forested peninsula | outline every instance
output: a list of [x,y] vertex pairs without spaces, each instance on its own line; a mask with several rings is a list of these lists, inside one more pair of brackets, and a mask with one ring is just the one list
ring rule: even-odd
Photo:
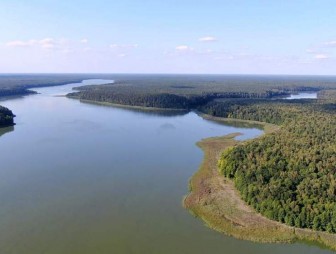
[[68,94],[68,97],[99,102],[131,106],[142,107],[181,109],[195,109],[216,99],[225,98],[230,99],[234,98],[249,99],[270,99],[284,97],[296,92],[313,91],[317,92],[336,88],[336,82],[335,78],[322,77],[306,78],[302,77],[260,76],[246,76],[194,75],[153,75],[151,76],[141,75],[130,76],[115,78],[115,82],[111,84],[101,85],[92,85],[75,88],[78,91]]
[[[142,79],[117,81],[113,84],[80,87],[77,91],[67,96],[83,100],[132,106],[194,110],[214,117],[245,120],[253,122],[261,122],[278,126],[277,131],[269,132],[259,138],[245,142],[235,142],[222,146],[216,141],[216,147],[225,151],[216,159],[218,172],[222,177],[220,181],[232,182],[237,190],[241,199],[252,208],[256,216],[261,215],[267,220],[279,223],[278,228],[286,224],[283,237],[270,238],[266,233],[256,238],[249,237],[256,233],[232,222],[220,227],[219,218],[215,219],[216,223],[209,223],[209,217],[226,216],[221,213],[215,212],[204,214],[205,207],[211,206],[211,201],[191,205],[185,205],[196,215],[201,217],[216,229],[228,233],[234,226],[238,230],[231,234],[244,239],[260,241],[292,241],[296,239],[317,241],[335,249],[336,246],[336,188],[336,79],[331,77],[289,78],[265,77],[261,78],[255,77],[243,78],[210,76],[195,80],[183,77],[172,79],[148,80]],[[318,99],[284,100],[280,98],[299,91],[314,91],[318,93]],[[208,196],[216,192],[217,187],[209,190]],[[239,236],[239,230],[246,233]],[[191,191],[196,191],[197,185]]]
[[[223,118],[242,119],[252,121],[264,122],[279,125],[279,129],[254,140],[238,143],[226,148],[219,158],[217,165],[219,172],[232,182],[238,191],[241,198],[255,211],[250,219],[260,222],[259,213],[271,221],[262,220],[258,226],[242,220],[247,226],[243,229],[238,225],[236,231],[231,228],[236,226],[218,223],[218,216],[210,223],[213,227],[225,232],[229,231],[233,235],[240,238],[267,242],[305,240],[315,241],[336,250],[336,194],[336,99],[334,90],[323,91],[323,97],[317,100],[265,100],[219,99],[202,106],[199,110],[207,114]],[[195,205],[189,199],[189,207],[198,215],[204,218],[205,208],[204,203]],[[289,227],[276,225],[272,221],[276,221],[288,225]],[[216,201],[208,200],[206,206],[213,205]],[[237,217],[233,222],[241,221],[244,216]],[[203,190],[205,185],[198,185]]]

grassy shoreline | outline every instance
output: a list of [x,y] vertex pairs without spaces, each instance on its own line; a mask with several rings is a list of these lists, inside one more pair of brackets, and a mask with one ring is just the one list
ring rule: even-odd
[[[191,178],[189,184],[190,193],[184,198],[183,203],[184,207],[189,210],[191,214],[201,219],[211,228],[225,234],[239,239],[265,243],[281,243],[306,242],[325,247],[329,249],[336,250],[336,234],[329,233],[291,227],[286,225],[269,219],[256,212],[253,208],[249,206],[243,201],[231,180],[226,178],[219,173],[217,166],[218,159],[223,150],[241,143],[241,142],[234,139],[240,133],[235,133],[220,137],[216,137],[204,139],[196,144],[204,151],[204,159],[199,169]],[[252,121],[242,121],[238,120],[238,122],[256,124],[263,127],[265,135],[276,131],[280,128],[275,125]],[[225,122],[237,122],[237,120],[220,118],[201,114],[203,118],[210,120]]]

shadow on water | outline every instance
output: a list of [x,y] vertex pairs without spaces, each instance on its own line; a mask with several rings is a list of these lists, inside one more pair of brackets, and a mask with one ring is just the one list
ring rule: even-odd
[[[9,100],[23,99],[25,97],[29,95],[11,95],[13,96],[8,96],[0,97],[0,102],[6,101]],[[28,94],[31,95],[35,95],[33,94]]]
[[[202,113],[196,112],[198,111],[182,110],[156,109],[137,108],[120,105],[106,104],[98,102],[80,100],[81,103],[99,106],[102,107],[115,108],[129,112],[132,112],[148,116],[174,117],[179,116],[184,116],[191,112],[193,112],[198,115],[202,118]],[[255,128],[262,131],[265,127],[261,124],[249,122],[245,122],[238,119],[224,119],[220,120],[210,119],[204,119],[204,120],[212,122],[230,127],[243,128]]]
[[0,130],[0,137],[7,133],[14,131],[14,126],[10,126],[8,127],[1,127]]
[[306,239],[304,240],[300,240],[294,241],[299,244],[304,244],[311,247],[316,247],[320,249],[321,250],[332,251],[328,246],[316,240],[310,240]]

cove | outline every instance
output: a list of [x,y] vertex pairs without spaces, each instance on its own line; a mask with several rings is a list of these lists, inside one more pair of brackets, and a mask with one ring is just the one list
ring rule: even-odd
[[[0,253],[49,254],[71,254],[150,253],[259,253],[334,253],[315,246],[310,246],[302,243],[288,244],[261,244],[238,240],[216,232],[206,227],[201,220],[193,217],[182,206],[182,198],[188,191],[188,179],[196,172],[203,158],[203,152],[194,144],[204,138],[238,132],[242,133],[241,139],[255,138],[263,133],[260,129],[229,126],[216,122],[205,120],[193,112],[172,114],[156,112],[144,112],[84,103],[63,97],[55,97],[70,92],[71,88],[82,84],[70,84],[65,86],[35,89],[39,94],[21,98],[15,98],[0,102],[4,106],[10,108],[17,115],[15,128],[0,137],[0,145],[2,166],[0,172]],[[94,84],[105,83],[101,80],[85,81],[86,84]]]

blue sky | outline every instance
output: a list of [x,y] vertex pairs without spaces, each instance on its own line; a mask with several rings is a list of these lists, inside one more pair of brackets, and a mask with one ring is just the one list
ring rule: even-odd
[[167,1],[153,0],[94,1],[62,0],[0,0],[0,73],[36,72],[79,72],[102,73],[207,73],[230,74],[305,74],[334,75],[336,68],[336,1],[298,0],[294,1],[246,0],[225,1],[213,0],[202,1],[194,0]]

